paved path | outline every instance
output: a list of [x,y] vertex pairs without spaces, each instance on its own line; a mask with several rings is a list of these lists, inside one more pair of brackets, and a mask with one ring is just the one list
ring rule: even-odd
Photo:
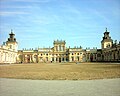
[[113,79],[95,80],[89,80],[71,81],[67,80],[63,81],[55,81],[37,80],[29,80],[11,79],[6,79],[0,78],[0,96],[120,96],[120,78],[118,79]]

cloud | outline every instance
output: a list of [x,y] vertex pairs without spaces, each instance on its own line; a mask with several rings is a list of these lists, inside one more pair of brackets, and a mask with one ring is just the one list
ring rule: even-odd
[[49,19],[48,21],[47,18],[41,18],[37,19],[33,19],[33,21],[31,18],[31,22],[36,23],[42,25],[40,24],[44,25],[47,25],[51,23]]
[[3,16],[16,15],[24,14],[28,14],[28,12],[22,12],[18,11],[20,12],[16,11],[11,12],[13,11],[9,12],[11,11],[2,11],[4,12],[0,12],[0,15]]
[[99,17],[103,19],[105,22],[110,23],[110,20],[105,16],[103,16],[105,15],[101,13],[104,13],[94,9],[91,9],[91,12],[94,12],[92,13]]
[[32,2],[36,3],[34,2],[45,3],[52,1],[50,0],[1,0],[1,2],[29,2],[34,3]]
[[[3,6],[5,5],[1,5],[1,8],[7,8],[14,9],[12,8],[17,9],[15,8],[19,9],[17,8],[21,9],[25,8],[29,9],[27,8],[33,8],[33,6],[26,6],[20,5],[22,6],[18,5],[19,6],[15,5],[11,5],[13,6],[7,5]],[[35,6],[34,5],[34,7],[35,7]]]
[[[105,10],[101,10],[90,8],[89,8],[86,10],[90,13],[92,13],[90,14],[94,16],[92,17],[95,17],[101,20],[102,21],[103,21],[109,24],[110,22],[110,21],[107,15],[109,15]],[[95,18],[93,18],[94,19],[95,21]],[[107,17],[106,18],[106,16],[107,16]]]
[[[87,38],[91,39],[94,38],[98,38],[96,35],[96,34],[91,34],[87,36],[86,34],[86,36],[82,35],[81,37],[81,35],[77,35],[73,36],[74,34],[71,36],[69,36],[71,40],[72,39],[89,39]],[[92,35],[93,37],[90,36]],[[99,35],[99,34],[98,33],[98,35]]]
[[78,8],[67,2],[68,3],[62,3],[61,5],[63,8],[63,12],[71,13],[76,15],[80,15],[80,10]]

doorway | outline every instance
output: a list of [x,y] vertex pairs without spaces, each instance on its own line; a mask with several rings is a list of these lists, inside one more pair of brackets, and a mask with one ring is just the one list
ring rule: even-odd
[[61,58],[59,58],[59,62],[61,62]]

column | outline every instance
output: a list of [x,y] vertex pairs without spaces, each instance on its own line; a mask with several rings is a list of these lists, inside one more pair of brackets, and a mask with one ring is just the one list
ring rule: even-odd
[[118,52],[116,49],[115,54],[115,61],[117,61],[118,57],[117,55],[119,54],[117,54]]
[[120,50],[118,50],[118,60],[120,60]]
[[60,58],[61,58],[61,63],[63,60],[62,59],[65,58],[61,56]]
[[22,59],[22,63],[25,63],[25,55],[23,53]]
[[56,51],[58,51],[58,46],[56,46]]
[[4,61],[6,64],[6,51],[4,57]]
[[56,57],[54,57],[54,62],[56,62]]
[[5,59],[6,62],[7,64],[7,58],[8,60],[7,55],[8,55],[6,51],[6,58],[5,56],[6,60]]
[[96,56],[96,60],[94,61],[97,61],[97,53],[94,55]]
[[29,61],[31,64],[31,53],[29,56],[30,61]]
[[89,54],[89,62],[90,60],[90,52]]
[[66,62],[66,56],[64,56],[64,62]]
[[2,52],[0,50],[0,63],[2,63]]

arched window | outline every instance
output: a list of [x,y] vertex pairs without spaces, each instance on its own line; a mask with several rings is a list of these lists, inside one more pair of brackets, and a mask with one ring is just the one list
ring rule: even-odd
[[72,61],[74,61],[74,57],[72,57]]
[[77,58],[78,62],[79,60],[79,55]]
[[12,49],[12,45],[10,45],[10,49]]

